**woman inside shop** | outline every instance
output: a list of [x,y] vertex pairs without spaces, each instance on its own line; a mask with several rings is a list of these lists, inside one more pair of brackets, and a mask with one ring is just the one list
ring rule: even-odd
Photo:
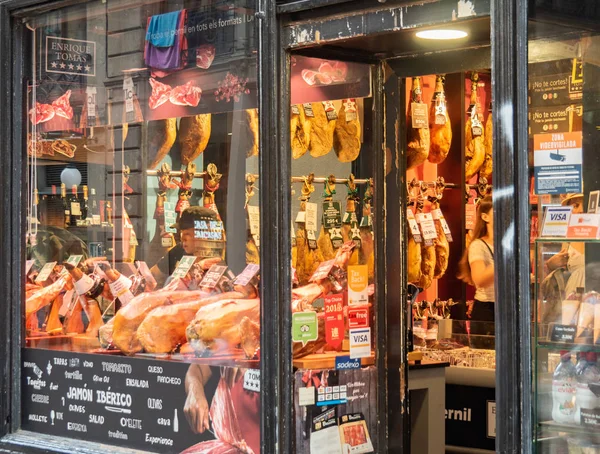
[[[477,210],[477,219],[472,235],[472,241],[464,253],[459,265],[459,278],[470,285],[476,288],[475,299],[471,316],[471,320],[479,322],[495,322],[494,309],[495,294],[494,285],[494,263],[493,210],[492,196],[488,195],[479,202]],[[494,323],[489,323],[484,326],[476,323],[471,326],[471,334],[481,334],[494,335]]]
[[[585,244],[581,242],[564,242],[560,251],[553,256],[546,262],[549,271],[560,269],[565,269],[568,273],[565,277],[568,278],[564,290],[565,295],[569,295],[577,290],[577,288],[585,286],[585,265],[584,254]],[[583,207],[583,193],[577,193],[575,194],[568,194],[561,202],[561,206],[568,206],[572,207],[572,214],[580,214],[584,212]]]

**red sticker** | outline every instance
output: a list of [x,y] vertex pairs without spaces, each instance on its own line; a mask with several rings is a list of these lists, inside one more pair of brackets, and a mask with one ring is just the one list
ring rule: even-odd
[[369,310],[368,305],[364,307],[348,307],[348,325],[349,329],[362,328],[366,328],[370,326],[369,319]]
[[325,296],[324,300],[325,320],[326,342],[331,347],[336,350],[340,350],[341,348],[345,333],[344,330],[344,319],[343,314],[344,298],[344,294],[334,294]]

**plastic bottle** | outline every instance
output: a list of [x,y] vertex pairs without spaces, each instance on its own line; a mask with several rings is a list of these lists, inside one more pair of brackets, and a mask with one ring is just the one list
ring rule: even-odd
[[575,366],[576,374],[577,377],[579,377],[587,366],[587,358],[586,353],[582,352],[581,353],[577,353],[577,362]]
[[600,370],[596,364],[597,358],[596,353],[591,353],[587,353],[586,359],[587,363],[586,366],[577,377],[576,394],[576,407],[574,417],[574,422],[578,424],[580,423],[580,413],[581,409],[594,409],[600,407],[600,399],[590,390],[589,385],[591,383],[596,383],[600,382]]
[[553,375],[552,392],[553,401],[552,418],[556,423],[567,424],[574,423],[576,388],[576,374],[575,367],[571,361],[571,354],[567,351],[561,351],[561,362],[557,367]]

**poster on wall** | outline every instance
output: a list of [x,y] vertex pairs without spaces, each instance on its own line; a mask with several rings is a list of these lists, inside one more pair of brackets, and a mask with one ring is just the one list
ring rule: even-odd
[[553,194],[576,193],[582,192],[582,132],[577,132],[565,133],[541,134],[534,134],[534,166],[535,194]]
[[296,452],[300,454],[317,454],[368,453],[377,452],[377,434],[376,430],[378,417],[376,400],[377,372],[375,367],[358,369],[322,370],[306,370],[296,372],[294,384],[296,424]]
[[61,351],[23,349],[22,363],[22,428],[31,431],[110,444],[142,450],[146,452],[177,453],[223,452],[236,446],[247,446],[247,453],[260,453],[260,370],[165,361],[157,361],[135,358],[70,353]]

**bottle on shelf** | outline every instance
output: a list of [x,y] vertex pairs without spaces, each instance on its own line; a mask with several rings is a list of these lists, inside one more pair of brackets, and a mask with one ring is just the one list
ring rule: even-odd
[[86,225],[90,225],[91,223],[91,219],[88,207],[88,203],[89,199],[88,194],[88,188],[87,184],[82,186],[83,196],[83,202],[81,206],[81,219],[84,220]]
[[561,361],[555,370],[553,375],[552,388],[552,398],[553,402],[552,415],[552,419],[556,422],[562,424],[571,424],[575,422],[574,416],[575,412],[576,384],[576,372],[575,367],[571,361],[571,354],[567,351],[561,351]]
[[581,410],[583,409],[592,410],[600,407],[600,399],[589,387],[590,383],[600,383],[600,370],[597,365],[597,354],[592,352],[586,353],[581,353],[582,356],[586,356],[586,365],[577,376],[576,395],[576,407],[574,415],[574,421],[577,425],[581,423]]
[[100,216],[100,212],[95,188],[90,188],[90,195],[89,210],[90,217],[96,216]]
[[87,275],[81,269],[68,264],[64,264],[73,279],[75,289],[89,322],[86,332],[94,337],[98,335],[99,328],[103,325],[102,316],[97,298],[101,295],[105,287],[106,281],[95,274]]
[[70,207],[67,200],[66,193],[66,186],[63,182],[61,185],[61,197],[63,208],[64,213],[65,227],[69,227],[71,223],[70,211]]
[[72,192],[70,200],[70,211],[71,225],[76,227],[81,218],[81,204],[78,195],[77,185],[72,185]]

